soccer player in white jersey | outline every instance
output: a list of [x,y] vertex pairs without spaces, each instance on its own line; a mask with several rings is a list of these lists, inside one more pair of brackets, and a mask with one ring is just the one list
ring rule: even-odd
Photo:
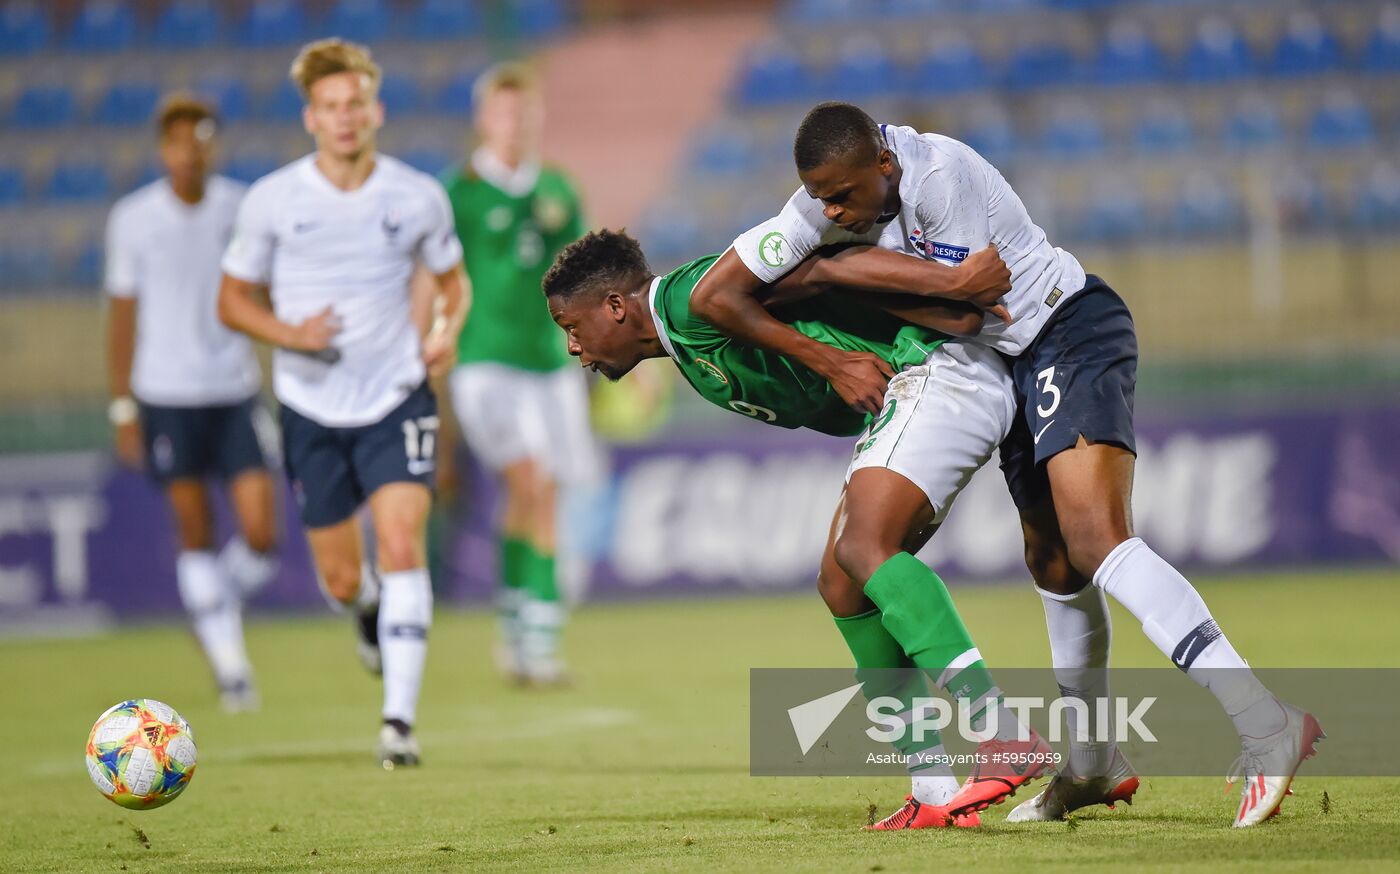
[[[793,152],[803,185],[779,215],[740,236],[693,293],[692,309],[739,340],[788,354],[827,378],[850,404],[877,406],[887,377],[867,358],[816,344],[770,316],[755,296],[817,249],[830,243],[865,242],[893,252],[848,270],[827,269],[832,282],[882,293],[928,293],[990,305],[991,295],[968,295],[953,282],[949,270],[986,245],[995,245],[1011,271],[1011,289],[1002,299],[1014,321],[987,320],[976,340],[1014,358],[1013,377],[1021,410],[1016,430],[1002,447],[1002,467],[1022,518],[1028,564],[1044,602],[1054,667],[1061,687],[1092,703],[1108,696],[1109,617],[1104,595],[1111,594],[1142,623],[1145,634],[1181,669],[1216,696],[1240,735],[1243,751],[1238,767],[1247,781],[1233,825],[1251,826],[1275,815],[1302,760],[1312,755],[1322,732],[1313,716],[1273,697],[1230,644],[1193,586],[1132,532],[1130,499],[1135,452],[1132,415],[1138,349],[1131,317],[1121,298],[1098,277],[1088,276],[1072,254],[1052,246],[1000,173],[971,148],[950,138],[877,123],[851,104],[827,103],[812,109],[798,129]],[[1069,765],[1040,795],[1013,811],[1011,820],[1059,819],[1075,808],[1108,802],[1136,776],[1110,740],[1071,744]],[[949,806],[953,814],[995,803],[1013,789],[1002,776],[974,774]],[[884,470],[885,482],[872,497],[883,514],[908,512],[919,496]],[[874,550],[860,566],[845,569],[861,582],[877,570],[882,550]]]
[[[320,579],[333,598],[356,609],[367,665],[382,672],[384,691],[379,750],[384,767],[418,764],[420,752],[413,732],[432,610],[432,589],[426,562],[425,528],[432,498],[438,416],[427,376],[443,374],[453,364],[468,297],[461,250],[445,193],[437,181],[374,149],[385,112],[377,96],[381,73],[365,48],[333,38],[305,45],[290,72],[306,99],[303,119],[317,150],[254,183],[241,207],[233,239],[224,257],[220,312],[226,324],[275,346],[273,384],[279,399],[285,458]],[[434,278],[438,315],[424,337],[412,319],[410,278],[420,263]],[[373,526],[378,569],[364,568],[358,511],[366,503]],[[260,294],[268,290],[270,310]]]
[[[277,515],[273,482],[254,421],[267,415],[256,403],[261,383],[259,367],[247,338],[226,329],[216,315],[220,262],[245,186],[209,172],[216,153],[217,120],[211,108],[189,95],[168,96],[158,112],[159,157],[167,175],[122,198],[112,209],[107,228],[105,286],[109,298],[108,375],[113,400],[109,410],[120,460],[134,467],[142,466],[164,490],[175,519],[180,546],[177,568],[178,591],[218,682],[224,708],[233,711],[255,708],[257,697],[242,630],[242,604],[277,572]],[[239,530],[217,553],[208,478],[223,479]]]

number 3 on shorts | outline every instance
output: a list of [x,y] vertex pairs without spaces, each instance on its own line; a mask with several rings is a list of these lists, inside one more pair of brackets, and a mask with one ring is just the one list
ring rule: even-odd
[[1052,416],[1059,406],[1061,399],[1061,391],[1054,383],[1055,367],[1051,366],[1039,372],[1036,377],[1036,381],[1038,389],[1042,395],[1048,396],[1050,405],[1044,406],[1038,403],[1036,410],[1038,416],[1042,419]]

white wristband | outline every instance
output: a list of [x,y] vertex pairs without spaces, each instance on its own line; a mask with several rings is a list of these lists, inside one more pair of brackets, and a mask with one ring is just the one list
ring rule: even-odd
[[108,409],[108,417],[111,424],[118,427],[131,424],[137,421],[139,414],[139,407],[133,398],[129,396],[122,396],[112,399]]

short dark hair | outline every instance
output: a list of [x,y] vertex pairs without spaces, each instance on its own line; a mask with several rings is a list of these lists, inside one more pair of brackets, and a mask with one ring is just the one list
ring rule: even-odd
[[638,241],[623,231],[604,230],[592,231],[568,246],[560,253],[542,280],[542,289],[548,298],[573,299],[581,294],[603,288],[638,288],[654,275]]
[[809,111],[800,124],[795,137],[793,150],[798,172],[804,172],[836,160],[854,159],[873,162],[878,156],[883,143],[878,125],[868,114],[853,104],[833,101],[819,104]]
[[196,124],[208,120],[217,126],[218,120],[217,113],[208,102],[192,94],[184,92],[175,92],[165,96],[157,109],[155,120],[158,134],[162,137],[169,133],[172,126],[179,122],[188,121]]

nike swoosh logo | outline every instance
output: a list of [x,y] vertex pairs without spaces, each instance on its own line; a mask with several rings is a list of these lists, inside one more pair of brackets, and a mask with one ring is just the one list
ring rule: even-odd
[[319,224],[316,222],[296,222],[293,226],[294,233],[302,233],[310,230],[316,227]]
[[1191,648],[1189,648],[1181,654],[1179,658],[1173,660],[1179,667],[1184,666],[1187,662],[1191,654]]
[[1053,425],[1055,420],[1053,419],[1041,428],[1039,432],[1035,434],[1033,440],[1035,445],[1038,445],[1039,441],[1049,427]]

